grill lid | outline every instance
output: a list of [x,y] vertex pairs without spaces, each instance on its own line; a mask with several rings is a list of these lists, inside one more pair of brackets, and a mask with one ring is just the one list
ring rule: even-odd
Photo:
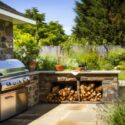
[[22,62],[16,59],[8,59],[4,60],[1,60],[0,63],[0,76],[6,76],[15,74],[19,74],[26,73],[28,71],[25,66]]

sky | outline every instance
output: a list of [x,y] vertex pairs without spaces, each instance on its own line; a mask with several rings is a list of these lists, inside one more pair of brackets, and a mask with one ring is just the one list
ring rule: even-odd
[[53,21],[57,21],[62,25],[64,29],[66,34],[70,35],[72,30],[72,26],[74,25],[75,13],[73,9],[75,8],[75,1],[77,0],[0,0],[1,1],[2,1],[12,7],[21,12],[23,12],[27,9],[29,9],[33,7],[39,8],[38,9],[41,13],[45,13],[46,18],[46,22]]

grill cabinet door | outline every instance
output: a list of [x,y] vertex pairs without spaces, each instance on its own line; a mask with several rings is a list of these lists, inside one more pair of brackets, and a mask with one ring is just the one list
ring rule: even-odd
[[4,120],[16,114],[16,92],[7,92],[9,93],[1,94],[1,101],[0,99],[1,103],[1,120]]
[[23,89],[20,89],[16,91],[16,94],[17,98],[16,96],[17,100],[16,98],[17,102],[17,108],[16,106],[17,113],[20,113],[26,110],[27,108],[28,103],[27,100],[27,89],[25,88],[21,88]]

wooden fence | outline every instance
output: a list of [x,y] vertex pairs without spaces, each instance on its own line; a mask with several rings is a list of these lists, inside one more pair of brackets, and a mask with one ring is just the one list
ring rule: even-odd
[[[45,55],[51,55],[59,57],[58,56],[60,55],[64,55],[65,53],[65,51],[62,47],[58,46],[43,46],[42,48],[41,46],[40,53],[40,54]],[[107,47],[103,46],[96,46],[95,48],[99,54],[103,56],[104,55],[107,53],[107,48],[108,50],[122,48],[119,46],[105,46]],[[71,50],[74,52],[77,52],[75,53],[84,51],[89,47],[90,48],[94,48],[94,46],[84,46],[86,47],[78,46],[72,46]]]

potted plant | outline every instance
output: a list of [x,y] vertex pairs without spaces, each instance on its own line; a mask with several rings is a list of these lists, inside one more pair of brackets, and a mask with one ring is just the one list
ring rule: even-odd
[[64,69],[64,65],[60,64],[56,64],[58,65],[55,65],[56,71],[63,71]]
[[29,71],[34,71],[36,69],[37,63],[37,59],[33,58],[28,61],[28,65]]
[[39,49],[40,47],[38,43],[35,38],[36,37],[34,37],[29,34],[25,33],[23,34],[19,34],[18,38],[19,36],[19,38],[15,40],[14,49],[15,58],[17,58],[23,61],[29,69],[30,71],[34,71],[36,67],[37,63],[37,58],[39,53]]
[[58,62],[55,66],[56,71],[63,71],[64,69],[64,65],[61,64],[61,57],[58,57],[57,62]]
[[79,71],[83,71],[87,70],[87,65],[85,64],[79,64],[78,68],[76,69]]

